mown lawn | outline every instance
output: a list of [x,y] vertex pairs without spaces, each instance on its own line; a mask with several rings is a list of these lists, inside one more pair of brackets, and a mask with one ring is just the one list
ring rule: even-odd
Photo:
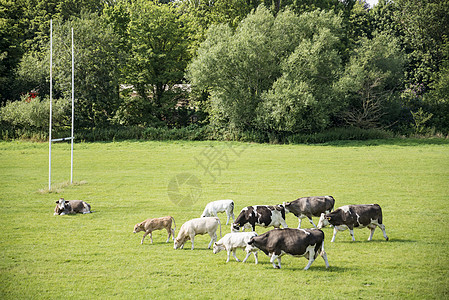
[[[199,298],[240,299],[345,299],[368,298],[447,299],[449,295],[449,212],[449,144],[445,142],[395,140],[342,143],[331,145],[270,145],[212,142],[148,142],[76,143],[74,174],[76,185],[68,186],[63,185],[70,177],[70,146],[66,144],[53,144],[53,192],[48,193],[48,143],[0,142],[0,299],[111,298],[128,299],[157,298],[176,299]],[[356,242],[352,242],[348,231],[337,233],[336,243],[330,243],[333,229],[325,228],[325,247],[331,267],[327,270],[320,256],[306,272],[306,259],[283,256],[281,270],[274,270],[264,253],[259,253],[259,264],[255,265],[252,255],[246,264],[232,261],[226,264],[224,251],[215,255],[206,248],[210,238],[203,236],[195,238],[196,249],[191,252],[189,241],[184,250],[173,250],[173,243],[166,244],[166,231],[153,233],[154,245],[148,238],[140,245],[142,233],[132,234],[134,224],[147,218],[171,215],[175,218],[178,231],[183,222],[200,215],[206,203],[220,199],[233,199],[236,204],[235,215],[247,205],[280,203],[311,195],[333,195],[337,205],[378,203],[382,206],[389,242],[384,241],[381,231],[377,229],[372,242],[367,242],[369,229],[355,230]],[[55,201],[60,198],[85,200],[92,205],[93,214],[70,216],[53,216]],[[296,227],[298,220],[291,214],[286,216],[289,227]],[[231,230],[221,214],[223,236]],[[305,219],[302,227],[311,227]],[[243,250],[236,253],[242,260]],[[259,234],[269,229],[258,228]]]

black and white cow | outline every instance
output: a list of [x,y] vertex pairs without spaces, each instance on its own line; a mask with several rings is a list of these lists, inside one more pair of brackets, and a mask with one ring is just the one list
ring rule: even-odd
[[58,215],[73,214],[80,213],[84,214],[91,213],[91,207],[89,204],[84,201],[80,200],[71,200],[67,201],[63,199],[65,198],[61,198],[55,203],[57,204],[54,211],[54,215]]
[[257,205],[253,206],[249,206],[243,209],[235,221],[231,226],[231,230],[234,232],[239,231],[242,227],[244,231],[245,229],[250,227],[251,231],[255,231],[255,226],[269,227],[272,226],[276,228],[282,227],[286,228],[288,227],[285,220],[285,208],[281,205],[272,206],[262,205]]
[[371,232],[368,241],[371,241],[376,227],[379,227],[383,232],[384,238],[388,241],[388,237],[385,231],[385,227],[382,223],[382,212],[381,207],[377,204],[370,204],[368,205],[349,205],[343,206],[330,213],[321,215],[318,225],[320,229],[330,224],[334,226],[333,236],[331,242],[334,242],[337,232],[345,230],[349,228],[350,233],[353,241],[355,241],[353,230],[354,227],[359,228],[368,227]]
[[299,222],[298,229],[301,228],[301,222],[303,218],[308,218],[310,223],[316,228],[316,226],[312,220],[312,216],[320,217],[322,213],[328,213],[332,211],[335,203],[334,197],[330,196],[316,196],[314,197],[302,197],[298,199],[291,202],[284,202],[283,204],[287,213],[291,212],[298,218]]
[[[298,229],[286,228],[284,229],[273,229],[261,235],[253,237],[247,244],[259,249],[269,256],[274,268],[281,268],[281,256],[288,254],[297,257],[303,256],[310,261],[304,269],[304,271],[308,269],[318,255],[322,255],[327,269],[329,265],[326,252],[324,250],[324,232],[318,229]],[[278,264],[277,266],[274,262],[277,258]]]

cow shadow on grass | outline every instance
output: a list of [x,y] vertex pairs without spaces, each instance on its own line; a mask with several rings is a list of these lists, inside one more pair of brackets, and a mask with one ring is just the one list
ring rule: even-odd
[[350,244],[376,244],[387,243],[385,244],[392,243],[417,243],[417,241],[416,240],[404,239],[395,238],[391,238],[387,241],[384,239],[374,239],[370,241],[366,240],[359,240],[353,241],[349,239],[349,240],[336,241],[333,243]]

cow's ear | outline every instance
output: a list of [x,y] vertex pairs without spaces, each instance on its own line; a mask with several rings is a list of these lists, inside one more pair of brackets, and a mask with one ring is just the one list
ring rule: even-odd
[[327,216],[326,218],[327,220],[331,220],[331,216]]
[[69,204],[69,200],[68,202],[66,199],[65,204]]
[[58,200],[54,203],[59,204],[59,200]]

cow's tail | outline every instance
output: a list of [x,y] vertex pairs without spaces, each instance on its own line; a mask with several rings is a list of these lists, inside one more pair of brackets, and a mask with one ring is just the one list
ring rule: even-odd
[[174,232],[176,229],[176,225],[175,220],[171,215],[170,217],[172,220],[174,224]]
[[375,204],[374,203],[375,207],[376,205],[379,211],[378,218],[378,222],[379,224],[383,224],[383,217],[382,210],[380,206],[381,205]]
[[221,224],[220,220],[217,216],[217,218],[220,228],[220,238],[222,238]]

